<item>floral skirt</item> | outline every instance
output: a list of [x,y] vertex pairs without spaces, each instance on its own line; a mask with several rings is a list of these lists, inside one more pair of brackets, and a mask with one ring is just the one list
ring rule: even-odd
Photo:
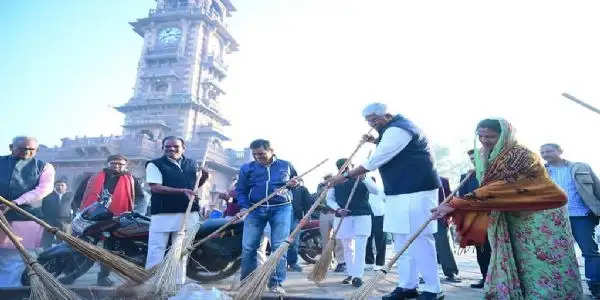
[[579,299],[583,296],[579,270],[574,250],[574,241],[565,207],[561,208],[530,212],[503,212],[493,211],[490,216],[490,221],[488,229],[488,236],[492,250],[492,254],[485,284],[485,299]]

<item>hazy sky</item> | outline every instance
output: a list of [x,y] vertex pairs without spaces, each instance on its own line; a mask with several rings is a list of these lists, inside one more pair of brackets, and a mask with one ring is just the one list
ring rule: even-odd
[[[568,92],[600,108],[600,56],[598,3],[593,1],[464,1],[238,0],[233,2],[238,9],[229,20],[231,31],[240,44],[240,51],[225,58],[230,67],[223,85],[228,94],[221,98],[224,112],[233,125],[225,130],[233,141],[225,145],[236,148],[246,147],[252,139],[261,137],[270,139],[280,157],[291,160],[300,171],[326,157],[334,159],[349,154],[367,128],[360,110],[371,101],[387,102],[392,109],[412,119],[427,132],[434,143],[451,147],[453,156],[460,160],[472,139],[477,120],[491,116],[505,117],[516,127],[520,141],[536,150],[544,141],[563,144],[566,158],[589,162],[596,170],[600,164],[596,129],[600,123],[600,116],[561,97],[561,92]],[[12,136],[22,134],[37,136],[47,146],[59,145],[62,137],[120,134],[123,116],[111,108],[124,103],[131,97],[142,40],[126,23],[145,16],[156,3],[150,0],[108,1],[104,0],[68,1],[0,1],[0,46],[3,125],[0,135],[0,143],[8,144]]]

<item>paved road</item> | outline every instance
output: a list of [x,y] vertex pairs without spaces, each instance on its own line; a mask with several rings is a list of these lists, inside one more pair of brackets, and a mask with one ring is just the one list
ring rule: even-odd
[[[343,274],[329,272],[327,279],[320,284],[316,285],[306,279],[306,275],[311,269],[313,265],[302,265],[305,270],[301,273],[288,272],[288,278],[283,285],[289,296],[307,297],[324,299],[323,298],[341,299],[348,297],[354,290],[353,286],[341,285],[340,283],[344,278]],[[442,281],[443,289],[446,295],[445,299],[458,299],[462,300],[483,299],[483,292],[479,289],[472,289],[469,285],[479,280],[481,276],[476,260],[475,254],[471,252],[455,256],[460,273],[459,275],[462,279],[462,283],[453,283]],[[394,289],[397,276],[395,268],[378,286],[373,295],[372,299],[379,299],[380,296],[389,292]],[[96,264],[89,272],[74,282],[74,286],[82,287],[95,285],[96,281],[96,273],[100,270]],[[231,292],[234,285],[237,284],[233,277],[203,286],[207,288],[215,287],[226,292]],[[367,272],[364,279],[367,280],[373,276],[374,272]],[[579,250],[577,249],[579,262],[582,267],[583,263]],[[389,257],[393,256],[393,248],[388,248]],[[584,290],[586,294],[589,294],[587,287],[584,282]],[[444,278],[441,268],[439,270],[440,278]],[[112,278],[119,282],[119,278],[111,274]],[[580,270],[583,278],[584,270],[581,266]],[[239,277],[239,274],[234,277]]]

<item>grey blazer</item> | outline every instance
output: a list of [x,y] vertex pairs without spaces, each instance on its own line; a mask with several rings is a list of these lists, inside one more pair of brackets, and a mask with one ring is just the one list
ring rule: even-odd
[[568,162],[572,165],[571,174],[575,181],[577,191],[586,205],[596,216],[600,216],[600,181],[599,179],[588,164],[579,162]]

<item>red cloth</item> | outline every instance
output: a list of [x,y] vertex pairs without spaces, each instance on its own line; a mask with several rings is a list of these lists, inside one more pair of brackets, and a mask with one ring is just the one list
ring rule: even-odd
[[[134,180],[130,174],[124,174],[119,177],[112,196],[112,201],[110,205],[109,210],[116,216],[129,211],[133,211],[133,202],[135,197]],[[105,172],[101,171],[89,180],[85,191],[80,209],[81,210],[98,201],[99,197],[103,189],[106,176]]]

